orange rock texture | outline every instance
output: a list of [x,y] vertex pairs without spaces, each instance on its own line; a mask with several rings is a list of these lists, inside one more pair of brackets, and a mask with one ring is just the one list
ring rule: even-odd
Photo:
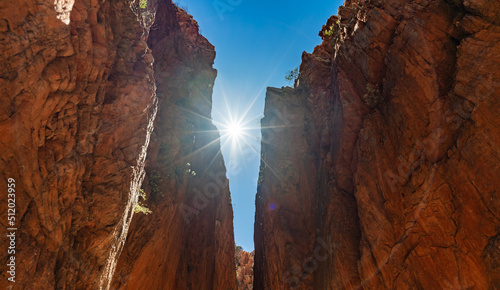
[[[9,239],[0,238],[0,279],[0,289],[106,289],[110,287],[118,258],[125,242],[131,221],[135,217],[119,273],[133,269],[126,280],[116,277],[114,284],[124,288],[139,284],[135,289],[232,289],[236,287],[234,265],[234,241],[232,229],[232,211],[225,171],[217,140],[218,134],[210,119],[212,85],[216,74],[212,66],[215,55],[213,47],[199,34],[197,24],[184,12],[179,10],[169,1],[147,1],[147,7],[139,7],[139,1],[43,1],[0,2],[0,98],[0,186],[5,194],[0,195],[1,236],[6,237],[6,228],[17,227],[15,251],[16,270],[15,283],[8,282]],[[8,225],[8,178],[14,179],[16,212],[14,225]],[[146,174],[145,193],[148,200],[138,200],[152,211],[151,215],[134,214],[142,182]],[[161,110],[155,123],[158,103]]]
[[236,270],[237,288],[239,290],[253,290],[253,276],[254,276],[253,272],[254,258],[255,252],[253,251],[249,253],[241,249],[236,248],[235,253]]
[[[0,288],[24,289],[105,288],[110,281],[117,255],[121,249],[137,198],[136,192],[142,181],[145,156],[156,108],[151,50],[147,47],[148,25],[138,21],[139,13],[130,9],[128,1],[55,1],[24,1],[18,2],[1,2],[0,7],[0,94],[0,188],[1,236],[5,238],[7,225],[7,179],[15,179],[16,274],[14,283],[8,282],[6,262],[0,266]],[[2,238],[0,242],[0,260],[7,261],[9,240]]]
[[124,250],[119,261],[113,284],[114,289],[236,289],[236,282],[234,259],[233,213],[223,159],[220,151],[219,134],[210,119],[212,105],[211,96],[216,73],[212,66],[215,58],[214,48],[199,32],[198,26],[191,16],[168,1],[158,3],[155,22],[152,27],[148,42],[153,52],[158,100],[158,112],[148,153],[144,191],[147,195],[147,200],[142,202],[153,212],[149,215],[137,214],[132,223]]
[[254,289],[495,289],[500,288],[500,201],[498,196],[500,169],[500,98],[500,2],[484,0],[426,1],[377,0],[373,1],[347,1],[339,10],[338,16],[332,16],[320,32],[323,42],[312,54],[304,53],[299,76],[294,88],[268,89],[263,126],[261,175],[256,201]]

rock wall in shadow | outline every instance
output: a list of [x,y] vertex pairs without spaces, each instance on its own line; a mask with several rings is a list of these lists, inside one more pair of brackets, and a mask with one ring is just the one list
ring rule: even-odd
[[[215,55],[214,47],[198,33],[198,27],[192,18],[169,1],[41,1],[0,3],[0,62],[0,152],[0,188],[15,187],[15,221],[8,225],[8,208],[14,195],[1,194],[0,203],[2,236],[15,231],[15,256],[7,251],[11,242],[9,238],[0,239],[2,265],[0,287],[11,289],[105,289],[110,287],[123,246],[127,244],[118,272],[130,274],[125,278],[116,275],[113,287],[149,286],[166,289],[231,289],[235,287],[234,243],[230,197],[218,141],[219,135],[210,120],[212,86],[216,73],[212,66]],[[9,257],[15,257],[15,283],[9,282]],[[152,210],[150,216],[135,212],[138,204]],[[167,269],[159,275],[149,275]]]
[[153,212],[149,215],[137,214],[134,218],[127,241],[116,272],[113,287],[127,289],[236,289],[236,281],[234,257],[233,214],[225,168],[220,149],[219,133],[211,121],[212,89],[217,72],[212,67],[215,57],[214,47],[200,34],[197,23],[184,11],[167,1],[159,3],[156,20],[151,29],[149,42],[155,61],[155,74],[159,104],[146,165],[146,179],[143,188],[147,198],[143,203]]
[[500,136],[499,132],[500,58],[499,3],[494,1],[391,1],[347,1],[339,10],[338,16],[332,16],[320,32],[323,42],[312,54],[304,53],[299,76],[294,88],[268,89],[263,127],[261,175],[256,201],[255,246],[255,289],[394,289],[447,289],[465,287],[492,289],[500,287],[498,236],[500,232],[498,188]]

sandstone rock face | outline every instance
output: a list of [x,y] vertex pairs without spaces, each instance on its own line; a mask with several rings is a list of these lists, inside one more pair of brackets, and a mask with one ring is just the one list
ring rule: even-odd
[[294,88],[268,89],[263,130],[261,177],[256,200],[255,247],[255,289],[456,289],[460,288],[495,289],[500,287],[500,214],[500,202],[498,196],[500,168],[499,100],[500,90],[500,5],[498,1],[412,1],[390,0],[386,1],[348,1],[320,32],[324,42],[311,54],[304,53],[299,77]]
[[[142,180],[145,155],[156,110],[151,52],[147,47],[148,26],[138,21],[138,13],[132,11],[127,1],[57,1],[25,1],[17,2],[1,2],[0,7],[0,41],[2,50],[0,58],[0,90],[2,100],[0,104],[0,186],[1,235],[5,238],[7,225],[7,178],[15,179],[16,201],[16,272],[15,283],[7,282],[6,264],[2,262],[0,287],[16,289],[105,288],[124,240],[137,197],[136,192]],[[6,250],[10,241],[2,237],[0,259],[6,262],[9,256]]]
[[237,289],[242,290],[253,290],[253,275],[254,277],[253,271],[254,259],[255,251],[249,252],[242,250],[235,249],[236,274],[237,284]]
[[134,216],[129,235],[114,278],[113,289],[236,289],[236,282],[234,258],[233,213],[223,159],[220,150],[219,135],[210,118],[212,105],[211,96],[216,73],[212,66],[215,58],[214,48],[199,32],[197,23],[184,11],[165,1],[159,3],[155,22],[152,27],[148,43],[152,50],[155,61],[155,73],[159,106],[149,149],[144,190],[148,198],[144,203],[153,212],[148,215],[139,214]]
[[[191,17],[179,10],[169,1],[148,1],[147,7],[141,9],[136,1],[27,1],[1,2],[0,7],[0,43],[2,48],[0,74],[0,174],[0,187],[7,193],[8,178],[15,179],[16,211],[14,226],[7,224],[7,194],[0,194],[1,236],[6,237],[6,227],[16,227],[16,283],[8,282],[6,262],[1,264],[1,289],[108,289],[138,201],[139,189],[147,171],[146,200],[139,200],[154,212],[149,215],[135,214],[131,236],[119,273],[132,269],[127,280],[116,278],[114,283],[121,287],[160,289],[235,289],[232,211],[223,161],[219,150],[218,133],[210,120],[212,86],[216,73],[212,67],[215,50],[198,32],[198,27]],[[6,252],[10,241],[2,237],[0,259],[5,262],[12,256]],[[153,141],[149,150],[151,157],[146,170],[145,163],[150,137]],[[162,272],[143,281],[138,275]],[[159,101],[162,113],[154,123]]]

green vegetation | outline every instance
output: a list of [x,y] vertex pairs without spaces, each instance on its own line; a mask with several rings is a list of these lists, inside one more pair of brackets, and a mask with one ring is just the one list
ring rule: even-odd
[[189,174],[188,175],[193,177],[196,176],[197,173],[193,170],[191,168],[191,164],[187,162],[185,165],[178,167],[175,168],[175,174],[180,182],[184,182],[184,178],[185,174]]
[[191,164],[190,163],[186,163],[186,167],[185,171],[186,173],[191,175],[192,176],[196,176],[196,172],[194,170],[190,169]]
[[235,252],[239,252],[243,250],[243,247],[235,245]]
[[334,25],[330,26],[330,28],[324,32],[324,35],[327,36],[333,36],[334,32],[334,26],[332,26]]
[[139,5],[139,6],[141,9],[145,9],[147,6],[147,0],[140,0]]
[[[151,213],[152,213],[152,211],[139,201],[138,201],[134,210],[135,213],[141,213],[147,215]],[[143,189],[140,189],[139,192],[139,197],[146,201],[146,194]]]
[[290,82],[294,81],[298,78],[299,74],[299,70],[300,69],[296,68],[290,71],[285,75],[285,79]]
[[331,25],[328,29],[323,32],[323,35],[327,37],[337,36],[339,34],[340,24],[340,23],[338,19],[334,24]]

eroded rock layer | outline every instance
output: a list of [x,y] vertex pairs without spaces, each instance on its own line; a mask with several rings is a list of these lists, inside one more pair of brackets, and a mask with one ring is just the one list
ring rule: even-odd
[[[18,289],[105,288],[124,240],[143,173],[143,164],[156,108],[151,53],[146,43],[148,27],[138,20],[138,12],[130,8],[128,1],[55,1],[26,1],[17,2],[1,2],[0,7],[0,92],[2,100],[0,104],[0,187],[7,193],[7,178],[15,178],[16,240],[15,250],[16,270],[15,283],[8,282],[6,262],[10,256],[6,250],[10,241],[4,238],[0,239],[2,265],[0,287]],[[5,237],[7,225],[7,194],[0,194],[1,236]]]
[[500,287],[500,201],[498,196],[500,169],[500,103],[500,5],[498,1],[411,1],[390,0],[386,1],[347,1],[319,32],[324,42],[310,54],[304,53],[296,88],[268,89],[263,130],[261,177],[256,200],[255,247],[255,289],[455,289],[463,288],[494,289]]
[[249,252],[244,251],[241,247],[236,247],[235,252],[236,273],[237,285],[237,290],[253,290],[253,275],[254,277],[253,271],[254,259],[255,251]]
[[[16,271],[15,283],[7,281],[10,239],[1,238],[0,288],[20,289],[104,289],[109,287],[138,201],[153,212],[147,216],[137,212],[120,273],[132,268],[126,280],[117,277],[115,284],[122,287],[157,289],[234,289],[235,283],[232,213],[224,165],[219,150],[218,133],[210,120],[212,86],[216,73],[212,66],[215,55],[213,47],[199,34],[197,24],[184,12],[179,10],[169,1],[27,1],[1,2],[0,7],[0,90],[2,101],[0,105],[0,186],[6,192],[9,177],[15,179],[16,201],[16,220],[12,226],[7,223],[8,195],[0,194],[1,226],[0,234],[5,237],[7,228],[17,227],[15,250]],[[145,171],[144,167],[150,136],[153,141],[149,153],[151,158]],[[144,194],[139,190],[146,171],[148,176]],[[162,112],[155,122],[158,101]],[[196,189],[204,194],[196,196]],[[134,254],[134,260],[126,259]]]
[[149,41],[155,61],[155,74],[159,101],[158,112],[149,149],[144,190],[148,199],[142,203],[152,211],[150,215],[137,214],[132,223],[129,235],[114,278],[113,287],[118,289],[236,289],[236,280],[234,258],[233,216],[228,184],[219,142],[219,133],[211,121],[212,87],[217,73],[212,67],[215,56],[214,48],[199,32],[197,23],[184,11],[165,1],[159,3],[156,20],[151,29]]

